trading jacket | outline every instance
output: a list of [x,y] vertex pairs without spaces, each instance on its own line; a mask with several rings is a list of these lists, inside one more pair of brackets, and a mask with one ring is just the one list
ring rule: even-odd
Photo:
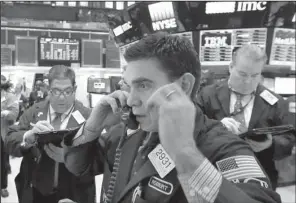
[[[21,144],[23,140],[24,133],[30,129],[30,123],[36,123],[42,120],[47,120],[47,115],[50,101],[46,100],[35,104],[22,115],[19,121],[19,125],[12,126],[9,130],[6,142],[7,144],[7,148],[10,154],[17,157],[23,157],[19,173],[15,179],[18,196],[20,203],[31,203],[33,198],[32,193],[32,186],[39,190],[42,194],[46,193],[51,189],[54,171],[55,161],[52,160],[42,149],[40,161],[35,152],[37,148],[33,147],[28,150],[22,150]],[[95,203],[95,184],[94,177],[90,178],[86,178],[76,177],[66,169],[64,164],[60,162],[59,169],[59,182],[58,188],[66,197],[79,203]],[[90,109],[84,107],[82,103],[76,100],[75,103],[73,112],[77,110],[81,113],[84,118],[87,119],[90,113]],[[71,114],[66,128],[74,128],[80,126]]]
[[[259,84],[255,93],[255,97],[254,104],[251,117],[249,124],[249,129],[259,128],[270,127],[288,124],[291,124],[287,104],[282,97],[267,89],[263,85]],[[230,92],[227,81],[223,81],[223,82],[204,87],[202,91],[198,94],[198,103],[205,115],[212,119],[221,120],[226,117],[230,117]],[[277,177],[277,173],[273,159],[281,159],[290,155],[293,146],[295,141],[295,135],[288,133],[281,134],[283,135],[273,137],[273,143],[271,147],[258,153],[255,153],[257,157],[266,171],[269,176],[272,180],[272,182],[276,182]],[[271,105],[263,99],[260,95],[265,89],[275,96],[279,100],[273,105]]]
[[[178,179],[176,169],[173,169],[168,175],[161,179],[159,175],[148,158],[135,174],[131,174],[133,163],[143,136],[147,133],[140,130],[129,137],[123,145],[120,163],[112,203],[184,203],[188,202]],[[101,196],[101,203],[106,203],[106,193],[114,161],[115,150],[120,138],[123,134],[124,130],[123,124],[119,124],[108,131],[105,141],[97,140],[76,146],[72,146],[72,140],[74,135],[69,135],[65,137],[64,142],[65,165],[71,172],[78,176],[94,176],[98,174],[104,174]],[[247,155],[254,156],[250,147],[242,140],[227,131],[220,122],[209,119],[202,114],[201,110],[197,107],[197,113],[194,137],[198,148],[211,163],[215,166],[216,162],[224,159],[228,157],[235,157],[241,155]],[[236,184],[223,178],[219,193],[214,203],[277,203],[281,202],[279,195],[270,188],[270,184],[268,178],[259,178],[254,180],[246,179],[235,180]],[[131,201],[140,182],[143,184],[143,197],[135,199],[135,202]],[[168,192],[161,189],[158,185],[165,185],[169,187]],[[265,187],[260,185],[263,183],[267,186]]]

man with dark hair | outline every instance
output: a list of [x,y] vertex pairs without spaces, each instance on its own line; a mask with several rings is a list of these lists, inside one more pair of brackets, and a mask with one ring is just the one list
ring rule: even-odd
[[[128,64],[123,76],[123,81],[127,84],[128,92],[118,90],[102,98],[92,111],[90,117],[76,135],[69,135],[65,137],[63,142],[66,167],[77,176],[104,174],[101,196],[101,203],[140,203],[144,202],[171,203],[223,202],[232,203],[274,203],[281,202],[279,195],[271,190],[269,180],[254,156],[250,147],[242,140],[228,131],[220,122],[208,119],[198,107],[194,105],[193,99],[199,86],[200,78],[200,63],[193,47],[189,40],[158,33],[145,38],[128,48],[124,56]],[[126,121],[126,104],[132,109],[132,113]],[[100,135],[104,128],[109,128],[107,133]],[[123,122],[120,124],[120,115]]]
[[71,199],[78,203],[95,203],[95,186],[94,177],[76,177],[66,169],[63,160],[63,150],[60,144],[62,140],[43,143],[37,142],[37,133],[49,131],[55,131],[78,127],[87,119],[90,113],[90,109],[84,107],[82,103],[75,99],[76,84],[75,81],[75,72],[71,68],[64,66],[53,66],[49,72],[49,85],[50,89],[48,98],[49,99],[35,104],[25,112],[20,118],[18,126],[11,127],[6,140],[9,153],[14,156],[19,157],[23,157],[20,172],[15,180],[20,203],[58,203],[59,200],[66,198]]

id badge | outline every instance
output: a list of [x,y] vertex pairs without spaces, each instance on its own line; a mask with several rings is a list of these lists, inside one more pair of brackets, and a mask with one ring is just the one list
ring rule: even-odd
[[273,95],[273,94],[266,90],[264,90],[260,95],[263,99],[271,105],[274,105],[278,100],[278,98]]
[[154,150],[149,153],[148,157],[154,167],[158,173],[161,178],[163,178],[168,174],[175,168],[175,164],[168,154],[162,146],[161,144],[158,144]]

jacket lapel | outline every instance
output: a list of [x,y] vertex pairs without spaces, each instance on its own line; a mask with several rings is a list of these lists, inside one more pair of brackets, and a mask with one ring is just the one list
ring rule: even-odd
[[264,100],[260,95],[265,89],[260,85],[258,85],[255,95],[255,99],[252,111],[251,118],[249,124],[249,129],[253,129],[265,110],[267,106],[265,101]]
[[76,111],[76,110],[80,111],[81,107],[80,109],[78,105],[75,105],[73,110],[71,114],[67,125],[67,129],[74,128],[80,125],[78,123],[76,120],[73,116],[72,113]]
[[149,159],[144,163],[144,164],[139,170],[136,175],[132,177],[128,184],[124,187],[124,189],[120,194],[118,198],[115,202],[120,202],[120,201],[126,194],[131,189],[142,180],[146,178],[150,177],[157,174],[157,172],[152,164]]
[[35,115],[34,115],[36,119],[36,122],[44,120],[47,120],[47,117],[49,105],[49,101],[46,101],[38,103],[36,107],[37,111],[35,111]]
[[146,133],[147,132],[141,131],[139,131],[128,139],[122,148],[122,152],[120,162],[120,167],[119,171],[117,175],[116,185],[114,197],[118,197],[123,188],[126,188],[127,183],[128,185],[130,171],[131,171],[133,166],[134,160],[137,154],[138,148]]
[[228,84],[227,82],[223,82],[220,87],[219,85],[217,88],[216,94],[219,102],[226,116],[229,116],[230,114],[230,107],[229,109],[230,103],[230,93],[229,89]]

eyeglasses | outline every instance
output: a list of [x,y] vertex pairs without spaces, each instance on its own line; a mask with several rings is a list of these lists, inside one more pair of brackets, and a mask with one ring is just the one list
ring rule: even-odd
[[74,90],[75,89],[69,88],[65,90],[55,89],[51,89],[50,91],[52,94],[53,95],[57,97],[61,97],[60,96],[62,93],[65,97],[70,96],[73,94]]

